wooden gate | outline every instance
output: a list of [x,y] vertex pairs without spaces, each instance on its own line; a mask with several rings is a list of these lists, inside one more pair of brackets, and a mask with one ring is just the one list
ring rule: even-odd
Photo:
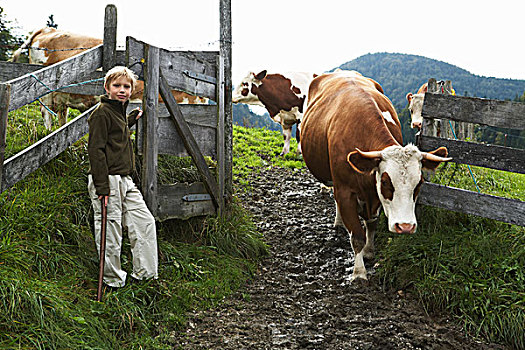
[[[525,130],[525,104],[514,102],[428,93],[426,93],[422,112],[424,118],[421,133],[417,142],[420,149],[424,151],[429,151],[444,145],[449,151],[449,156],[453,158],[453,162],[523,174],[525,173],[525,150],[521,149],[441,138],[429,135],[433,124],[433,118],[438,118],[461,122],[504,128],[521,130]],[[419,203],[493,219],[525,227],[525,202],[517,200],[499,197],[435,184],[426,182],[422,188]],[[431,84],[435,85],[435,79],[430,79],[429,84],[429,91],[435,91]]]
[[[116,9],[112,4],[106,7],[104,43],[83,53],[48,67],[1,62],[2,68],[0,88],[0,190],[6,190],[55,157],[87,133],[87,118],[94,107],[28,148],[4,161],[7,118],[9,112],[35,100],[36,98],[76,82],[104,75],[96,70],[102,66],[106,71],[116,64],[122,64],[124,56],[127,65],[145,80],[145,91],[143,99],[144,116],[138,126],[137,137],[139,153],[143,155],[142,174],[142,189],[147,204],[157,219],[183,218],[224,212],[225,201],[232,195],[232,155],[231,56],[231,0],[220,0],[220,50],[213,52],[172,52],[149,45],[128,36],[126,53],[116,51]],[[191,155],[202,179],[201,183],[157,186],[157,154]],[[178,105],[171,93],[171,88],[199,96],[203,96],[215,101],[215,105]],[[69,92],[91,94],[95,91],[103,91],[101,81],[94,88],[82,86],[63,90]],[[216,162],[217,176],[213,176],[203,156],[212,156]],[[158,104],[159,91],[166,104]]]

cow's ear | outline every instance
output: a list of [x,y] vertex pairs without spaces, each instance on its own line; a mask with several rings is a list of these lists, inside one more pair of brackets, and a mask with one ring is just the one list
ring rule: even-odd
[[255,74],[255,79],[260,80],[264,79],[265,78],[267,74],[267,70],[264,70],[262,71],[256,75]]
[[412,99],[413,95],[412,93],[408,93],[406,96],[407,101],[410,103]]
[[453,158],[447,158],[448,152],[447,148],[441,147],[433,151],[425,153],[423,153],[422,166],[424,169],[432,171],[436,169],[442,162],[451,160]]
[[366,157],[361,153],[357,151],[352,151],[354,152],[349,153],[347,157],[348,162],[353,169],[362,174],[369,174],[379,167],[379,164],[381,160],[381,157]]

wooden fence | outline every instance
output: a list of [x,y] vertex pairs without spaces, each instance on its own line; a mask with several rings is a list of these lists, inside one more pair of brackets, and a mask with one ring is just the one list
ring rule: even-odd
[[[6,62],[0,62],[0,102],[0,176],[1,192],[5,191],[54,158],[85,135],[88,131],[87,119],[94,107],[24,150],[5,160],[6,135],[8,112],[17,109],[54,90],[80,82],[102,77],[105,73],[96,70],[101,67],[106,71],[116,64],[127,64],[145,80],[145,91],[143,99],[144,114],[137,128],[138,153],[142,155],[142,191],[147,204],[157,220],[223,213],[225,200],[232,194],[231,27],[231,0],[220,0],[220,50],[213,52],[172,52],[158,48],[128,37],[126,52],[117,52],[116,47],[116,8],[112,4],[106,7],[104,43],[75,56],[47,67]],[[186,184],[175,184],[157,188],[157,154],[191,155],[202,179],[202,183]],[[216,105],[178,105],[171,94],[172,89],[210,98]],[[103,86],[101,82],[67,88],[59,91],[91,95],[103,94]],[[213,157],[217,164],[217,178],[211,174],[204,157],[206,155]],[[165,102],[165,106],[157,104],[159,92]],[[142,61],[143,65],[133,64]]]
[[[429,125],[433,125],[433,118],[447,119],[454,121],[504,128],[521,130],[525,130],[525,104],[514,102],[426,93],[422,113],[424,119],[422,129],[417,142],[420,149],[424,151],[429,151],[444,145],[449,151],[449,156],[453,158],[453,162],[523,174],[525,173],[525,150],[485,144],[441,138],[429,135]],[[525,227],[525,202],[518,200],[499,197],[435,184],[426,182],[422,188],[419,203],[497,220]],[[429,84],[429,91],[436,91],[431,85],[435,85],[435,79],[430,79]]]

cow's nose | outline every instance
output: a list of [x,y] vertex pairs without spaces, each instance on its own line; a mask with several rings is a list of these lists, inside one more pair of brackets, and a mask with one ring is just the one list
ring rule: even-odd
[[412,122],[411,127],[415,129],[415,128],[420,129],[421,129],[422,124],[420,123],[422,122]]
[[400,223],[396,223],[395,226],[396,232],[399,234],[411,234],[415,232],[416,226],[415,224],[404,223],[398,224]]

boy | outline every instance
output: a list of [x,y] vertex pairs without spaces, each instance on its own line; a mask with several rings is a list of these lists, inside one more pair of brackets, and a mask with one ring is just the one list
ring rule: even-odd
[[101,96],[101,102],[88,119],[89,128],[88,149],[90,168],[88,179],[88,189],[94,210],[95,224],[95,241],[100,255],[101,217],[101,199],[107,205],[107,220],[104,283],[111,287],[121,287],[125,285],[127,273],[121,269],[120,259],[122,240],[122,227],[127,228],[133,257],[133,270],[130,277],[139,280],[153,278],[157,278],[158,259],[155,220],[146,205],[140,192],[135,185],[131,177],[135,169],[133,149],[129,130],[143,114],[139,107],[126,116],[126,108],[136,83],[136,75],[126,67],[118,66],[108,71],[103,84],[108,95]]

